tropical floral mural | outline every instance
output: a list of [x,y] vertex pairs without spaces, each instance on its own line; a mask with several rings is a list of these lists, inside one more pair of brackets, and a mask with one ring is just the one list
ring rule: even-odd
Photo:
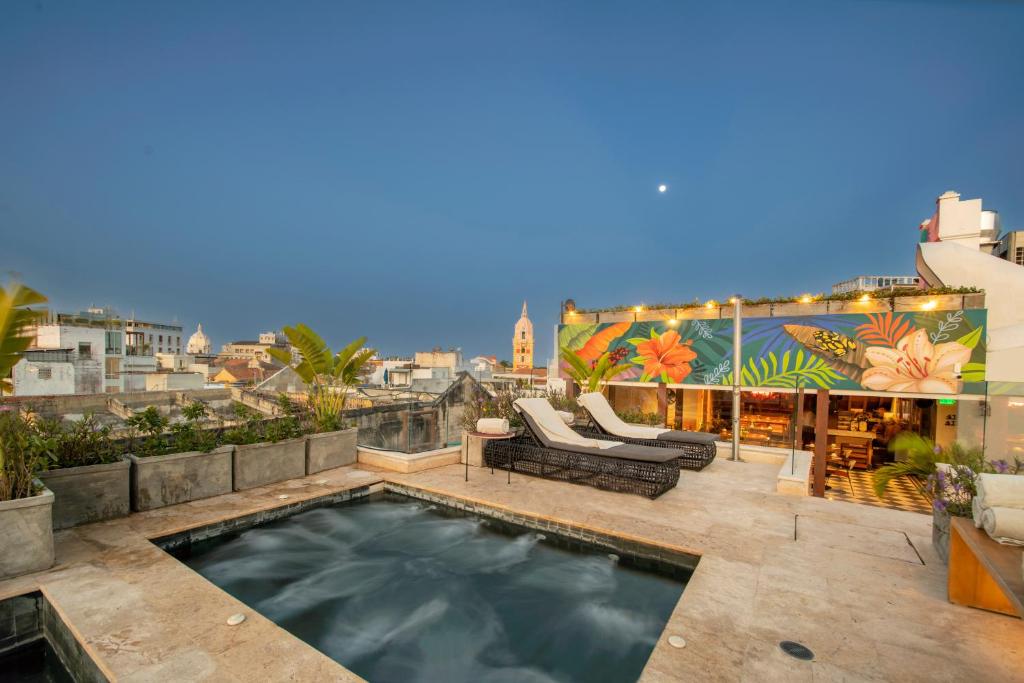
[[[971,393],[985,377],[985,336],[986,310],[958,310],[948,311],[818,315],[743,319],[741,383],[746,386],[854,389],[908,393],[954,394],[961,390]],[[569,349],[586,362],[595,365],[604,353],[609,353],[612,363],[627,363],[634,367],[615,378],[619,380],[704,385],[733,384],[731,319],[568,324],[559,326],[559,347]]]

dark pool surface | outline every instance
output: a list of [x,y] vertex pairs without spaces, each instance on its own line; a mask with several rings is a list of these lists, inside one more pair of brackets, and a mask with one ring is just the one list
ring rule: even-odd
[[618,561],[602,550],[408,498],[389,494],[365,501],[317,509],[193,546],[180,556],[191,568],[349,669],[371,681],[434,681],[510,682],[563,681],[636,681],[684,587],[686,571],[671,576],[632,568],[628,557]]
[[73,683],[73,679],[63,666],[55,652],[47,641],[40,639],[0,656],[0,683]]

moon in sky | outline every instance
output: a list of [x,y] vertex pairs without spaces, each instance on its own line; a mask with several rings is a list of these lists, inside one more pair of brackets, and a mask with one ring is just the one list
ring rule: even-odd
[[668,188],[666,184],[659,184],[658,189],[659,193],[664,193],[666,192]]

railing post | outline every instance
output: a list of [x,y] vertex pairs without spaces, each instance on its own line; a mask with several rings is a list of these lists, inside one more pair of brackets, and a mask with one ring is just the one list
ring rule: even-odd
[[667,417],[668,399],[667,386],[665,383],[659,382],[656,389],[657,395],[657,405],[658,415],[661,421],[662,426],[667,426]]
[[819,388],[817,391],[816,406],[814,468],[813,495],[817,497],[824,497],[825,487],[828,431],[829,394],[828,390]]
[[733,386],[732,409],[732,452],[729,460],[740,461],[740,427],[741,393],[742,351],[742,325],[741,298],[738,293],[733,299],[734,306],[733,313],[733,323],[734,327],[733,340]]

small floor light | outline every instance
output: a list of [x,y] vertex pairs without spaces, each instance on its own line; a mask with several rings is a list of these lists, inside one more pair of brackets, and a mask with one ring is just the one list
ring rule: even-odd
[[781,641],[779,644],[780,649],[791,657],[805,661],[812,661],[814,658],[814,653],[808,648],[802,644],[792,641]]

